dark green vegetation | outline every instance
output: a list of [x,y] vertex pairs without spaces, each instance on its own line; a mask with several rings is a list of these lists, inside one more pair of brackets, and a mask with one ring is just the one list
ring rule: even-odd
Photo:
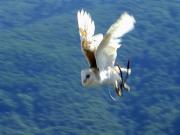
[[[93,135],[176,135],[180,134],[180,42],[180,2],[177,0],[153,0],[149,1],[145,0],[120,0],[111,2],[108,0],[82,0],[0,0],[0,135],[85,135],[83,134]],[[96,23],[96,31],[104,33],[107,29],[119,16],[123,11],[127,11],[135,16],[137,23],[134,31],[126,35],[123,39],[123,46],[119,49],[117,61],[124,66],[130,57],[132,64],[132,74],[129,80],[132,90],[130,93],[124,93],[124,96],[116,102],[110,100],[106,87],[84,89],[80,83],[80,70],[88,66],[80,50],[79,37],[77,30],[76,11],[83,8],[90,12]]]

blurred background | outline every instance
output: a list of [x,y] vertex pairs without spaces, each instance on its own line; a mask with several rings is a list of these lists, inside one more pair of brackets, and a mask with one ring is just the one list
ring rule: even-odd
[[[180,135],[180,34],[180,0],[153,0],[149,1],[145,0],[77,0],[0,0],[0,134],[5,135],[104,135]],[[81,69],[87,68],[88,65],[80,49],[80,41],[77,27],[76,12],[82,8],[90,13],[96,24],[96,33],[100,32],[105,33],[111,24],[125,11],[131,14],[135,17],[136,21],[135,29],[123,37],[122,42],[122,46],[118,51],[117,63],[125,66],[129,58],[131,62],[132,73],[127,83],[131,86],[131,92],[125,92],[115,103],[109,96],[107,87],[89,88],[81,87],[80,76]]]

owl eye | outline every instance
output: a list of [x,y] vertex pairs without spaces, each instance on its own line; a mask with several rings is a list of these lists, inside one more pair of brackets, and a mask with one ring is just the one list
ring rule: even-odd
[[87,74],[86,77],[87,79],[90,78],[90,74]]

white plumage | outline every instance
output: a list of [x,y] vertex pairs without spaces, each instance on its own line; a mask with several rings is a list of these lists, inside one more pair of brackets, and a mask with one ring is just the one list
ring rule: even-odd
[[94,22],[91,18],[90,14],[85,11],[83,9],[80,11],[78,11],[77,16],[79,31],[80,36],[81,40],[81,41],[85,40],[89,42],[91,45],[90,44],[88,49],[92,51],[94,51],[95,47],[96,49],[98,45],[99,45],[103,38],[103,35],[101,34],[94,35],[95,31],[95,26]]
[[[82,12],[78,12],[77,16],[78,20],[78,24],[79,28],[81,28],[85,30],[86,30],[87,34],[88,32],[87,39],[91,39],[94,34],[95,29],[95,25],[93,20],[91,19],[90,14],[86,12],[83,10],[80,11]],[[81,32],[80,35],[82,38]]]
[[96,52],[95,55],[96,60],[98,68],[100,69],[100,71],[105,69],[108,67],[113,67],[117,56],[117,49],[121,46],[120,41],[121,43],[121,39],[120,38],[125,34],[133,29],[134,28],[135,18],[129,15],[125,12],[126,13],[122,14],[120,18],[112,25],[111,26],[108,30],[102,41],[98,47]]
[[[115,61],[117,56],[117,50],[121,45],[121,37],[130,31],[134,28],[135,21],[134,17],[125,12],[120,17],[108,30],[104,36],[101,34],[94,35],[95,31],[95,26],[94,22],[91,18],[90,14],[83,10],[80,11],[78,11],[77,15],[79,31],[81,42],[81,46],[82,50],[84,53],[90,64],[90,68],[88,69],[82,70],[81,74],[81,78],[83,86],[90,86],[104,84],[113,84],[115,88],[118,88],[117,84],[122,81],[120,76],[119,73],[119,68],[116,67],[118,66],[114,66]],[[131,69],[121,68],[121,71],[130,74]],[[93,59],[89,56],[91,52]],[[94,61],[95,65],[93,66],[91,65]]]

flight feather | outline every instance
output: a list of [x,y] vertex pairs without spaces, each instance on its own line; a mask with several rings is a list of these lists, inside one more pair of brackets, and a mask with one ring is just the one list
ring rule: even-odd
[[94,22],[91,17],[89,13],[88,13],[82,9],[81,11],[78,11],[77,16],[79,32],[80,37],[81,41],[81,49],[85,56],[91,68],[92,67],[97,67],[95,58],[95,54],[94,54],[98,46],[102,40],[103,39],[103,35],[102,34],[98,34],[94,35],[95,31],[95,26]]

